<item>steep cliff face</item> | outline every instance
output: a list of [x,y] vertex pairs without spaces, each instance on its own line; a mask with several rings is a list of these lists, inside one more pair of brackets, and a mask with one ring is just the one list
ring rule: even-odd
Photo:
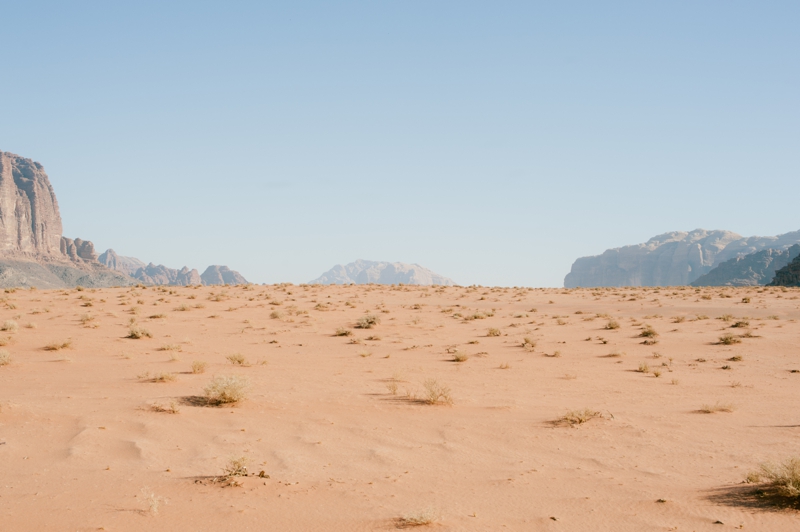
[[690,284],[722,262],[743,255],[764,249],[785,249],[800,241],[800,231],[772,237],[744,237],[728,231],[710,231],[699,229],[689,232],[673,232],[657,236],[642,244],[607,250],[599,256],[577,258],[564,282],[565,287],[620,286],[669,286]]
[[11,153],[0,152],[0,251],[4,254],[25,254],[45,256],[60,256],[61,252],[62,223],[55,194],[43,167],[38,163]]
[[417,264],[396,263],[360,260],[344,265],[337,265],[314,280],[309,284],[367,284],[371,283],[380,284],[436,285],[455,285],[453,281]]
[[777,271],[787,265],[800,254],[800,245],[795,244],[786,250],[772,249],[766,249],[740,257],[736,257],[721,263],[709,272],[691,283],[692,286],[750,286],[763,285],[772,281]]

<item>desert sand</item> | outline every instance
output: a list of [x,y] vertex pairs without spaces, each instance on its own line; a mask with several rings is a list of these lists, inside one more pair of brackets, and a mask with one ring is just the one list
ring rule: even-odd
[[[276,286],[184,287],[5,291],[0,312],[0,337],[11,362],[0,367],[0,530],[9,531],[391,530],[412,525],[415,517],[432,517],[432,530],[607,531],[799,530],[800,513],[756,496],[744,477],[761,464],[798,455],[800,379],[800,290],[769,288],[551,289],[456,287],[280,285]],[[247,398],[233,405],[208,404],[203,391],[214,377],[233,375],[248,379]],[[431,378],[448,393],[436,404],[427,404],[424,383]],[[582,424],[562,420],[567,412],[586,409],[598,414]],[[223,470],[244,457],[248,475],[227,477]],[[365,314],[381,320],[369,330],[355,327]],[[153,337],[128,338],[131,323]],[[194,362],[206,362],[204,373],[191,373]],[[658,336],[641,337],[649,325]],[[728,333],[736,344],[718,343]]]

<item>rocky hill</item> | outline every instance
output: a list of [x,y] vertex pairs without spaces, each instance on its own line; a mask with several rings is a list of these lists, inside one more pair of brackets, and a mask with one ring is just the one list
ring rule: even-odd
[[336,265],[309,284],[394,284],[423,285],[456,285],[453,281],[417,264],[412,264],[369,261],[359,259],[346,265]]
[[796,244],[785,250],[773,249],[766,249],[740,257],[733,258],[721,263],[710,271],[691,283],[692,286],[747,286],[764,285],[770,283],[776,275],[776,271],[786,266],[796,257],[800,254],[800,245]]
[[0,287],[16,287],[63,288],[79,285],[89,287],[124,286],[137,283],[182,285],[197,284],[235,284],[248,282],[240,274],[224,266],[210,266],[202,276],[197,271],[186,268],[176,270],[160,265],[148,264],[131,257],[122,257],[110,249],[98,257],[92,242],[77,238],[73,240],[62,235],[62,223],[56,198],[48,177],[41,164],[11,153],[0,152]]
[[571,271],[565,278],[564,287],[623,286],[657,286],[688,285],[724,261],[765,249],[785,249],[800,242],[800,230],[773,237],[746,237],[727,231],[698,229],[690,232],[671,232],[654,237],[645,243],[608,250],[597,256],[579,258],[573,263]]
[[776,272],[774,278],[767,286],[771,286],[800,287],[800,252],[788,265],[787,265]]

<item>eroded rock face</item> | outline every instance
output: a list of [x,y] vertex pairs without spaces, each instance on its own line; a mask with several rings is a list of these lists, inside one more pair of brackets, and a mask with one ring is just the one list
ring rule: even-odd
[[221,285],[226,284],[230,285],[243,284],[247,284],[248,282],[239,272],[232,270],[226,266],[212,265],[205,270],[201,276],[203,284],[208,285]]
[[90,262],[97,262],[97,255],[94,249],[94,244],[90,241],[85,241],[79,238],[73,240],[62,236],[61,238],[60,247],[61,253],[65,255],[74,261],[84,260]]
[[148,266],[142,261],[133,257],[121,256],[116,253],[113,249],[108,249],[98,257],[98,262],[111,269],[122,272],[128,275],[132,275],[139,269]]
[[772,237],[744,237],[729,231],[710,231],[698,229],[690,232],[673,232],[657,236],[642,244],[611,249],[598,256],[578,258],[573,264],[571,272],[565,277],[564,287],[641,286],[669,286],[688,285],[724,261],[764,249],[785,249],[800,241],[800,231]]
[[423,285],[455,285],[453,281],[417,264],[396,263],[360,260],[344,265],[337,265],[316,279],[309,284],[394,284]]
[[777,271],[786,266],[796,257],[800,254],[800,245],[795,244],[786,250],[774,249],[766,249],[740,257],[736,257],[721,263],[706,274],[691,283],[692,286],[753,286],[769,284],[775,277]]
[[197,270],[184,267],[180,270],[169,268],[163,265],[156,265],[149,263],[146,267],[138,269],[133,275],[134,278],[140,280],[143,284],[158,285],[173,285],[180,286],[199,285],[203,284],[200,276]]
[[768,286],[800,287],[800,256],[797,256],[786,266],[777,271],[772,281]]
[[6,255],[13,254],[25,254],[51,256],[61,256],[61,247],[62,225],[57,201],[51,185],[41,164],[8,152],[0,152],[0,251]]

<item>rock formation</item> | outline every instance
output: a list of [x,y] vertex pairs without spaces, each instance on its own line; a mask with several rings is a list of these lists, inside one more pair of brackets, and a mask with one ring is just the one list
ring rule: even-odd
[[181,270],[172,269],[161,265],[156,266],[151,262],[143,268],[139,268],[132,276],[146,285],[174,285],[178,286],[201,285],[202,283],[199,273],[196,269],[189,270],[185,265]]
[[57,200],[43,167],[38,163],[7,152],[0,152],[0,251],[4,256],[13,255],[27,255],[60,257],[61,251],[62,225]]
[[230,285],[241,284],[247,284],[248,282],[239,272],[232,270],[226,266],[212,265],[207,268],[200,277],[204,285],[221,285],[226,284]]
[[142,261],[133,257],[120,256],[112,249],[108,249],[97,258],[98,262],[111,269],[119,271],[131,276],[139,269],[148,266]]
[[728,231],[710,231],[699,229],[689,232],[675,232],[659,235],[642,244],[611,249],[598,256],[578,258],[573,264],[571,271],[565,278],[564,287],[623,286],[657,286],[686,285],[693,282],[719,264],[735,257],[750,254],[763,249],[783,249],[800,242],[800,230],[773,237],[744,237]]
[[800,253],[787,265],[776,272],[772,281],[767,286],[771,286],[800,287]]
[[773,249],[766,249],[740,257],[733,258],[721,263],[710,271],[691,283],[692,286],[749,286],[764,285],[770,283],[776,275],[776,271],[786,266],[796,257],[800,254],[800,245],[796,244],[785,250]]
[[412,264],[369,261],[359,259],[346,265],[336,265],[316,279],[309,284],[396,284],[421,285],[456,285],[453,281],[417,264]]

